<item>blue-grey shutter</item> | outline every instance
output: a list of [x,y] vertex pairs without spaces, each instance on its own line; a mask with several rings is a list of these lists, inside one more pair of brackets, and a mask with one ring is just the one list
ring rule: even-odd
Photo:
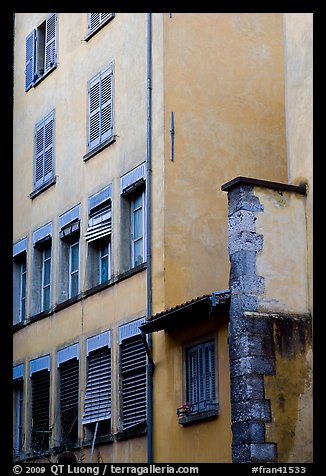
[[89,98],[89,133],[88,144],[90,150],[100,143],[100,74],[99,74],[89,81],[89,88],[88,92]]
[[37,188],[53,176],[54,154],[54,114],[51,113],[42,121],[36,125],[35,136],[35,154],[34,177],[34,187]]
[[103,142],[112,136],[113,130],[113,102],[112,98],[113,88],[113,73],[111,64],[108,68],[101,72],[101,142]]
[[187,351],[187,398],[191,404],[196,404],[197,411],[204,411],[207,407],[207,403],[211,403],[216,401],[216,370],[214,341],[209,341],[202,344],[198,344]]
[[100,24],[101,19],[100,18],[101,13],[89,13],[89,20],[88,27],[90,31],[92,31],[96,29]]
[[47,72],[52,66],[56,64],[56,14],[54,13],[46,19],[45,40],[45,72]]
[[52,178],[53,174],[54,150],[54,117],[52,113],[45,121],[44,126],[44,182]]
[[44,171],[44,122],[40,122],[36,127],[35,136],[35,153],[34,176],[34,183],[35,189],[43,183]]
[[85,403],[83,419],[83,424],[110,419],[111,417],[111,350],[107,347],[103,347],[90,353],[88,357],[88,366],[87,381],[85,397]]
[[34,30],[27,36],[26,41],[26,58],[25,81],[25,90],[29,89],[32,85],[34,81],[35,67],[35,53],[36,35],[36,31]]
[[136,336],[122,341],[121,346],[121,361],[122,383],[122,414],[123,430],[146,420],[146,352],[142,340],[140,336]]

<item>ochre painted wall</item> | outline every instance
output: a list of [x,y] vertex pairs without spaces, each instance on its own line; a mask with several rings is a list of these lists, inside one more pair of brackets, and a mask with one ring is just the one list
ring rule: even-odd
[[[166,308],[216,289],[228,288],[229,268],[227,245],[227,201],[219,186],[238,175],[251,176],[263,179],[287,181],[285,138],[283,27],[281,14],[247,13],[191,13],[185,14],[173,13],[171,17],[164,15],[164,65],[165,185],[165,264],[166,268],[165,295]],[[175,159],[171,162],[171,110],[175,116]]]
[[[190,325],[184,325],[179,329],[167,333],[163,331],[153,334],[154,342],[154,360],[155,364],[154,379],[154,461],[159,463],[174,462],[231,462],[231,437],[230,404],[229,361],[227,338],[227,326],[228,316],[224,316],[203,318]],[[213,337],[217,339],[218,396],[219,402],[219,414],[217,418],[207,421],[197,422],[187,426],[180,425],[176,413],[177,408],[182,406],[185,398],[184,389],[184,373],[183,346],[197,339],[204,339]]]

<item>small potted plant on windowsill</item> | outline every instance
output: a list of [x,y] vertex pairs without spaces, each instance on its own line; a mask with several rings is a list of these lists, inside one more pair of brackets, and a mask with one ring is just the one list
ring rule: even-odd
[[182,407],[178,408],[176,412],[179,418],[182,418],[190,414],[191,408],[191,404],[190,402],[186,402],[184,403],[183,403]]

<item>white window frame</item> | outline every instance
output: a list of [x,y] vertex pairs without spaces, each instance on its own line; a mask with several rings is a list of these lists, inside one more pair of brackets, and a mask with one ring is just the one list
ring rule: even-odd
[[19,275],[20,283],[19,310],[19,314],[20,318],[19,322],[23,322],[25,320],[26,314],[26,302],[27,280],[27,261],[25,256],[25,259],[20,262],[20,277]]
[[[99,252],[99,284],[103,284],[111,279],[111,240],[109,235],[101,240]],[[102,265],[103,261],[106,257],[107,261],[107,263],[108,275],[107,280],[103,281],[102,280]],[[107,246],[107,252],[106,254],[102,254],[104,245],[105,246]]]
[[[131,229],[131,266],[132,268],[141,264],[146,261],[145,256],[145,193],[144,189],[136,189],[134,193],[132,194],[130,202]],[[142,235],[138,238],[134,239],[134,224],[135,226],[134,216],[135,212],[139,210],[141,207],[142,213]],[[143,256],[142,263],[138,263],[136,266],[135,259],[135,243],[139,241],[142,240],[142,252]],[[136,198],[140,196],[141,194],[141,206],[135,209],[135,202]]]
[[[74,273],[78,273],[77,295],[79,294],[80,290],[80,240],[78,237],[78,239],[69,244],[69,284],[68,297],[71,298],[76,296],[72,296],[72,276]],[[72,248],[77,245],[78,245],[78,266],[76,270],[72,270]]]
[[[51,292],[52,284],[51,286],[52,265],[52,245],[50,244],[51,245],[47,247],[42,250],[42,267],[41,288],[41,312],[50,309],[51,305]],[[46,261],[50,261],[50,274],[49,283],[45,285],[44,283],[45,275],[45,265]],[[49,307],[45,309],[44,304],[45,306],[44,297],[45,288],[49,288]],[[47,258],[45,258],[45,252],[50,249],[50,256]]]

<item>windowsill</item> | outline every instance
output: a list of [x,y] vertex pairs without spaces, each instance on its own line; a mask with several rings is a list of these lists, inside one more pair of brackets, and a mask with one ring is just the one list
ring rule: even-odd
[[203,411],[195,414],[186,416],[179,418],[179,424],[184,425],[195,423],[200,421],[204,421],[215,418],[218,416],[218,406],[216,409],[207,411]]
[[74,304],[79,301],[95,294],[115,285],[124,280],[147,269],[147,263],[145,262],[129,270],[119,274],[108,281],[106,283],[100,284],[94,287],[80,293],[76,296],[56,304],[46,311],[30,316],[28,320],[18,323],[13,326],[13,333],[17,332],[26,326],[33,323],[45,318],[66,308]]
[[111,137],[104,142],[95,147],[83,156],[83,161],[85,162],[87,161],[95,155],[97,154],[107,147],[115,142],[116,140],[117,135],[112,135]]
[[26,91],[27,92],[32,88],[36,87],[36,86],[44,80],[51,72],[57,68],[57,64],[54,64],[49,70],[32,83]]
[[[109,434],[103,435],[96,438],[94,445],[95,446],[108,443],[113,443],[115,439],[113,434],[111,433]],[[85,440],[82,445],[83,448],[91,447],[93,443],[92,440]]]
[[97,28],[91,31],[84,37],[84,41],[88,41],[99,31],[108,23],[115,17],[115,13],[112,13],[109,17],[102,22]]
[[33,199],[44,191],[46,190],[56,183],[56,176],[55,176],[42,185],[29,194],[29,198],[32,199]]
[[127,429],[117,432],[115,435],[116,440],[118,441],[130,438],[139,436],[143,436],[147,434],[147,422],[145,421],[137,424]]

